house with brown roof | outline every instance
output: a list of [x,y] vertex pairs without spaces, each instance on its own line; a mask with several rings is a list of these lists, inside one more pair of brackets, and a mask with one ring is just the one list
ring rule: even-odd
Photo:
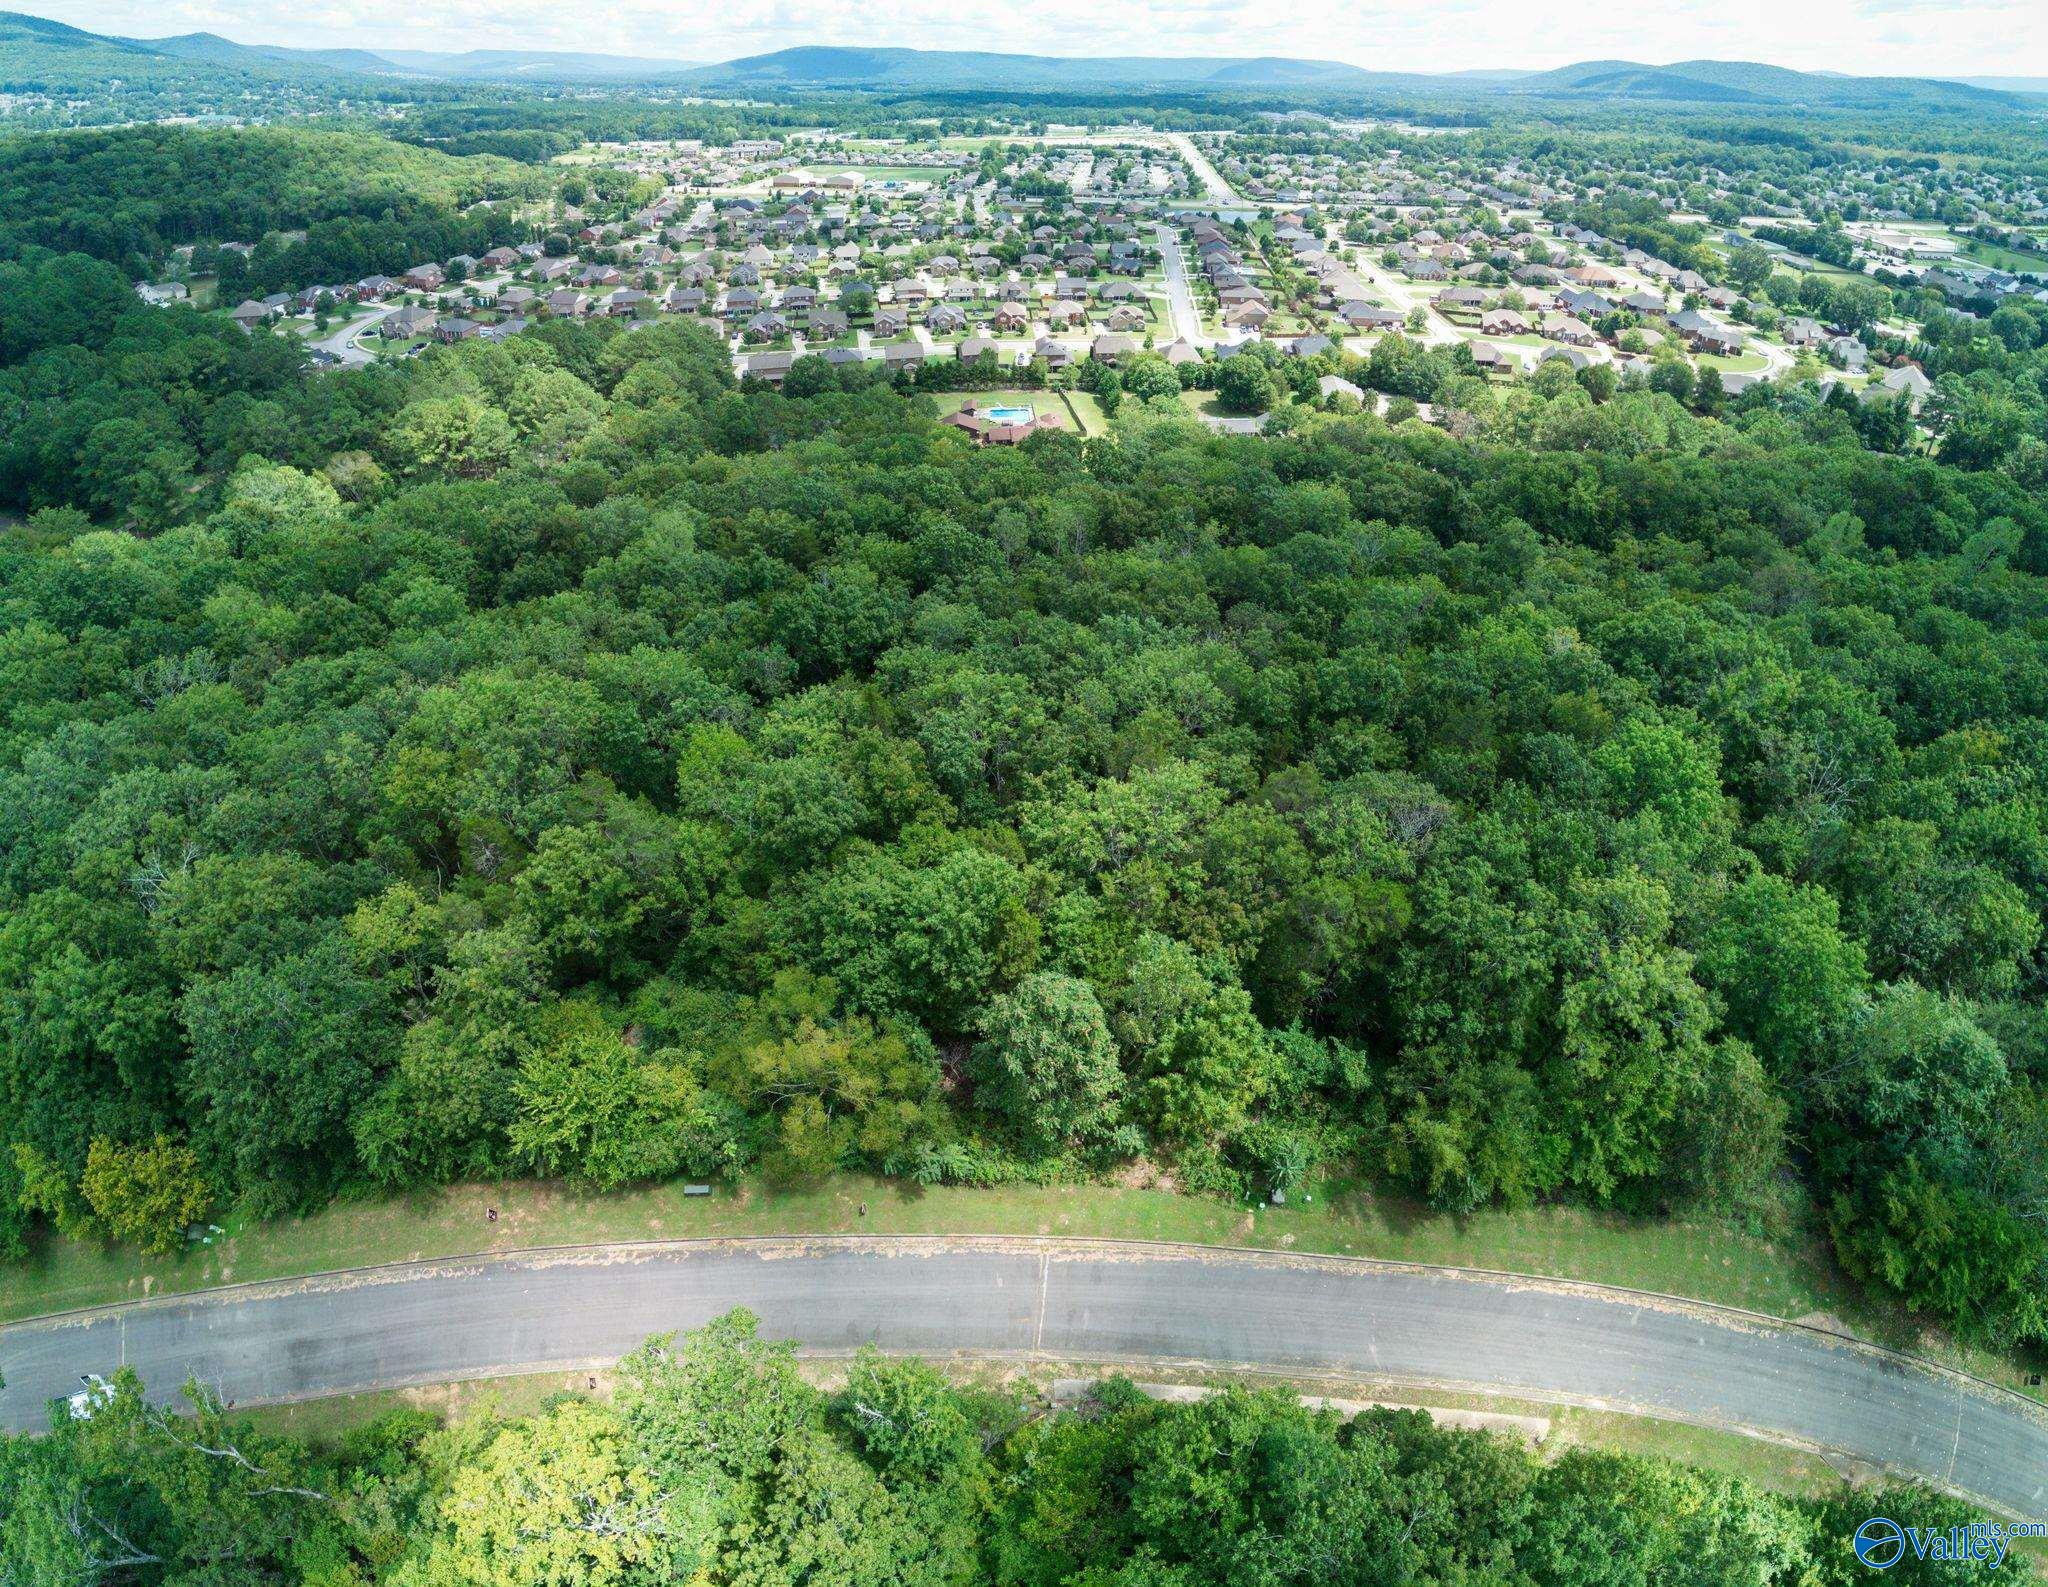
[[1042,430],[1057,430],[1064,427],[1052,412],[1034,403],[1030,421],[997,420],[984,411],[988,407],[1002,405],[989,403],[984,399],[971,399],[940,422],[964,431],[980,445],[1014,445]]
[[438,315],[432,310],[421,307],[406,307],[386,316],[378,325],[378,334],[386,340],[401,340],[430,333],[438,323]]

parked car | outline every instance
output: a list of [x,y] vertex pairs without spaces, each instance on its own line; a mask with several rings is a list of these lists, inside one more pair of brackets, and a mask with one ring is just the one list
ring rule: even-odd
[[113,1386],[97,1373],[81,1374],[81,1381],[86,1387],[72,1393],[68,1400],[69,1415],[76,1420],[88,1420],[101,1408],[111,1402],[115,1392]]

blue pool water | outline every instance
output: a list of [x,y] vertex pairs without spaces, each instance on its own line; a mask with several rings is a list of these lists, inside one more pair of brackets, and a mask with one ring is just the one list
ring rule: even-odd
[[1000,424],[1025,424],[1031,422],[1034,410],[1028,406],[994,406],[982,410],[986,417]]

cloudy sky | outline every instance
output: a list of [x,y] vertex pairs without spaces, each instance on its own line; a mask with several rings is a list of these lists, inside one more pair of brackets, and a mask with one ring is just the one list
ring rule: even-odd
[[2048,25],[2042,0],[1654,0],[1650,5],[1558,6],[1534,0],[1038,0],[811,0],[737,0],[715,7],[629,0],[586,5],[537,0],[446,0],[427,7],[410,0],[314,0],[287,7],[263,0],[28,0],[27,7],[92,30],[142,37],[206,30],[245,42],[433,49],[552,48],[713,61],[811,43],[986,49],[1062,55],[1145,54],[1274,54],[1331,59],[1387,70],[1541,69],[1597,57],[1662,62],[1701,57],[1760,60],[1803,69],[1878,75],[2048,75]]

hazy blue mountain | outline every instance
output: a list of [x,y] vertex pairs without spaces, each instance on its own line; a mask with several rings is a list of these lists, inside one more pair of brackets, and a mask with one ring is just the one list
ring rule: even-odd
[[802,46],[709,66],[692,75],[705,81],[745,85],[805,84],[848,88],[881,87],[1029,88],[1068,86],[1113,87],[1168,85],[1352,87],[1391,80],[1391,74],[1374,74],[1338,62],[1236,57],[1109,57],[1077,58],[999,53],[828,46]]
[[1373,71],[1335,61],[1278,57],[1086,57],[809,45],[704,66],[676,59],[562,51],[481,49],[457,53],[354,48],[308,49],[243,44],[206,32],[149,40],[112,38],[23,14],[0,13],[0,88],[29,88],[67,95],[157,93],[193,98],[253,86],[286,98],[402,93],[402,81],[634,84],[771,91],[780,88],[1018,90],[1147,88],[1353,92],[1386,90],[1445,96],[1516,97],[1615,102],[1646,101],[1762,108],[1835,107],[1977,114],[2031,105],[2004,85],[2048,85],[2048,79],[1984,79],[1977,83],[1800,72],[1754,62],[1696,60],[1659,65],[1617,60],[1589,61],[1546,72],[1472,71],[1434,76]]
[[1614,60],[1577,63],[1554,71],[1524,76],[1501,86],[1504,93],[1555,97],[1787,106],[1830,106],[1848,108],[1931,108],[1961,110],[2009,107],[2013,102],[2008,94],[1960,83],[1927,79],[1858,77],[1834,73],[1809,73],[1753,62],[1697,60],[1658,65]]
[[2048,95],[2048,77],[2020,77],[1973,76],[1951,79],[1956,82],[1971,86],[2000,91],[2036,95]]
[[1577,99],[1650,100],[1706,104],[1981,110],[2013,105],[2012,96],[1962,83],[1805,73],[1753,62],[1687,61],[1662,66],[1619,60],[1582,62],[1550,72],[1473,71],[1435,76],[1371,71],[1339,62],[1271,57],[1113,57],[1081,58],[880,48],[805,46],[730,61],[687,75],[705,85],[776,87],[1023,89],[1061,87],[1142,87],[1289,88],[1347,90],[1382,88]]
[[636,57],[572,52],[481,49],[459,53],[393,50],[381,52],[384,59],[401,67],[434,76],[454,79],[584,81],[636,81],[671,75],[696,69],[703,63],[660,57]]

